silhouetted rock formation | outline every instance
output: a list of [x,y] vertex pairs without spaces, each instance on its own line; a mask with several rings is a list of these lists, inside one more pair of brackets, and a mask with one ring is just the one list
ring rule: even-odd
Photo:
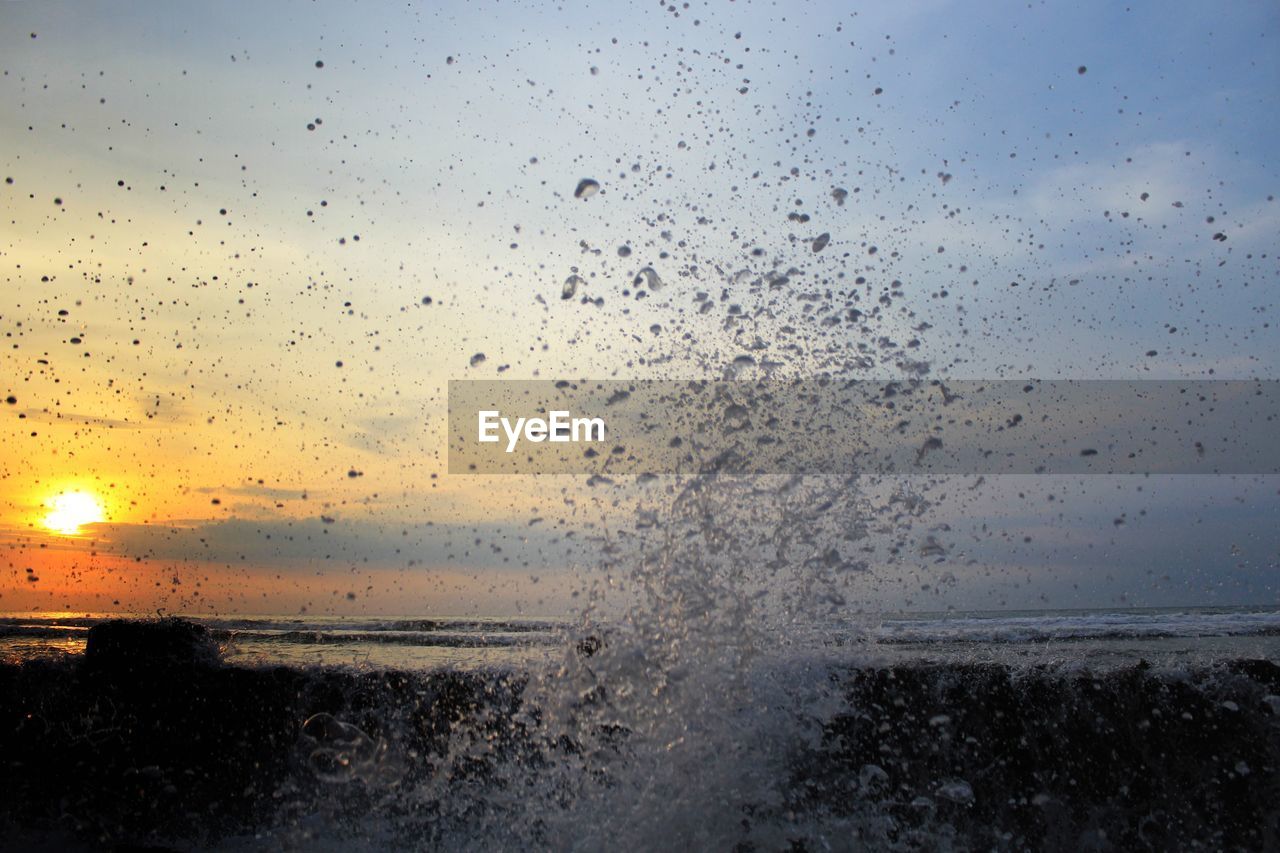
[[214,665],[220,662],[220,649],[205,626],[175,617],[151,621],[114,620],[93,626],[88,632],[85,659],[88,667],[110,670],[116,673],[138,669],[185,667],[196,665]]

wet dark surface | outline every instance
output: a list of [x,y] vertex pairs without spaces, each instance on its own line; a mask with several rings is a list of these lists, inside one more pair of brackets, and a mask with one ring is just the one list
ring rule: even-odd
[[925,665],[853,672],[846,686],[850,709],[826,723],[824,746],[798,775],[802,802],[836,809],[861,795],[879,800],[900,822],[902,837],[941,816],[973,847],[1032,849],[1276,849],[1280,842],[1280,728],[1274,696],[1280,689],[1280,666],[1257,660],[1225,663],[1213,670],[1189,674],[1159,674],[1141,665],[1100,675],[1066,675],[1046,668],[1015,672],[997,665]]
[[[202,846],[231,840],[253,848],[253,833],[304,820],[322,799],[329,817],[350,815],[353,845],[358,842],[360,819],[379,809],[400,822],[412,811],[413,840],[447,847],[447,826],[435,819],[429,796],[386,798],[386,791],[424,790],[431,777],[447,773],[451,785],[473,785],[479,810],[487,782],[501,762],[537,763],[576,750],[573,743],[529,744],[520,704],[522,678],[491,673],[418,673],[224,665],[205,628],[174,620],[150,623],[107,623],[93,628],[84,657],[0,666],[0,822],[20,849],[54,849],[36,842],[48,832],[90,848],[127,849],[126,845]],[[1280,667],[1265,661],[1237,661],[1185,674],[1140,666],[1097,675],[983,664],[921,664],[833,671],[832,678],[847,702],[822,723],[819,743],[793,753],[784,819],[812,826],[874,811],[887,829],[880,843],[932,849],[943,840],[965,849],[1276,849],[1280,844],[1280,720]],[[479,756],[444,764],[442,755],[461,736],[486,746]],[[762,813],[744,802],[744,826]]]
[[248,832],[274,822],[291,799],[319,796],[320,781],[308,761],[315,745],[303,737],[303,724],[317,712],[339,715],[375,739],[391,736],[401,745],[411,744],[423,757],[418,772],[431,770],[426,754],[441,747],[453,724],[478,708],[500,706],[509,691],[495,678],[462,673],[419,674],[302,669],[285,667],[245,668],[221,664],[216,646],[203,627],[174,620],[160,623],[106,623],[91,630],[86,655],[61,661],[37,661],[0,667],[0,819],[13,830],[56,829],[94,844],[157,843],[172,839],[200,842]]

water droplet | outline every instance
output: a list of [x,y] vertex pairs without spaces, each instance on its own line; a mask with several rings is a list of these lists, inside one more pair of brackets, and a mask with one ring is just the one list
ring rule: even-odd
[[584,178],[578,184],[574,192],[575,198],[582,199],[586,199],[596,194],[600,189],[600,185],[598,181],[588,178]]
[[972,803],[975,797],[972,787],[966,780],[955,780],[942,783],[938,789],[938,796],[949,801],[965,805]]
[[633,281],[633,286],[646,288],[652,291],[657,291],[663,287],[663,283],[660,277],[652,267],[646,266],[637,273]]
[[750,427],[750,412],[743,404],[733,403],[725,408],[722,416],[723,424],[723,429],[726,433],[739,432]]
[[580,276],[573,274],[566,278],[562,286],[561,299],[566,300],[573,298],[579,287],[585,283]]

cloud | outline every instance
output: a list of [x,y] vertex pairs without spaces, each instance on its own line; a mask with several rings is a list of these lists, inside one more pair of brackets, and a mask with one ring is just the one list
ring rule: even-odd
[[309,493],[305,490],[299,489],[285,489],[263,485],[252,484],[248,485],[224,487],[205,486],[193,488],[192,491],[203,494],[208,494],[220,496],[227,495],[233,495],[282,501],[287,500],[305,499]]
[[27,420],[39,423],[59,424],[64,423],[103,427],[113,429],[154,429],[165,425],[147,420],[132,420],[106,417],[63,411],[54,411],[28,408],[19,411]]
[[583,556],[584,547],[576,535],[563,528],[537,526],[532,528],[499,523],[398,525],[343,518],[338,513],[300,519],[268,518],[181,522],[165,524],[103,524],[92,527],[99,551],[134,558],[254,565],[297,569],[334,563],[371,564],[376,566],[481,567],[499,570],[566,566]]

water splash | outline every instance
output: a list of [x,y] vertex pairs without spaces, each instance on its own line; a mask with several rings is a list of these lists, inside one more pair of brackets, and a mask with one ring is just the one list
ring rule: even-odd
[[300,746],[306,753],[306,762],[316,778],[325,783],[344,784],[360,780],[375,786],[389,786],[399,781],[405,772],[403,760],[395,754],[387,740],[370,736],[354,725],[343,722],[327,713],[319,713],[306,720],[302,727]]
[[455,731],[443,767],[417,795],[441,809],[453,831],[448,843],[466,847],[509,846],[557,849],[649,849],[687,843],[703,849],[732,849],[743,843],[773,850],[819,831],[798,818],[790,782],[796,761],[819,745],[824,721],[838,700],[823,664],[787,649],[797,626],[828,616],[842,604],[857,546],[867,534],[861,493],[854,481],[817,478],[746,478],[735,473],[743,461],[730,456],[706,460],[695,477],[655,485],[637,506],[632,526],[600,540],[608,558],[598,569],[630,603],[619,618],[611,615],[609,593],[588,593],[591,602],[555,664],[532,675],[522,694],[522,711],[510,721],[490,720],[505,736],[478,737],[486,722]]

